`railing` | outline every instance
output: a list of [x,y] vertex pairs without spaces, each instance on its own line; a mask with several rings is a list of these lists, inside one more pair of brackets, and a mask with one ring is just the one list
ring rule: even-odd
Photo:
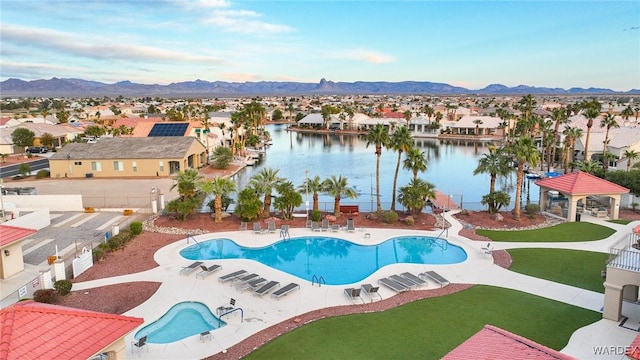
[[187,234],[186,241],[187,239],[187,244],[189,243],[189,239],[193,240],[198,246],[200,248],[202,247],[200,243],[196,240],[194,236],[190,234]]
[[630,250],[620,250],[613,258],[608,261],[607,266],[620,269],[636,272],[640,272],[640,251]]
[[326,282],[323,276],[317,277],[318,276],[314,274],[312,278],[312,285],[313,287],[316,282],[320,288],[322,283],[324,283],[326,286]]
[[240,311],[241,315],[241,322],[243,322],[243,312],[242,308],[235,308],[231,310],[220,315],[219,318],[221,321],[222,319],[222,317],[232,313],[236,311]]

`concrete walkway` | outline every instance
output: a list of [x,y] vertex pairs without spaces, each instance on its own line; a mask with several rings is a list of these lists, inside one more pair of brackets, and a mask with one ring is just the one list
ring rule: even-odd
[[[279,281],[282,285],[292,282],[299,283],[301,288],[278,300],[268,296],[258,297],[217,281],[218,275],[213,275],[204,279],[197,279],[195,275],[183,276],[179,274],[182,267],[190,263],[179,255],[180,250],[190,245],[185,239],[166,246],[156,252],[154,258],[161,266],[144,272],[74,284],[74,290],[85,290],[90,294],[90,288],[117,283],[141,281],[154,281],[163,283],[159,289],[149,300],[124,314],[144,318],[146,325],[158,319],[174,304],[185,301],[199,301],[213,309],[228,303],[230,298],[237,299],[236,306],[243,309],[243,317],[237,312],[223,319],[227,325],[212,332],[212,339],[202,341],[198,335],[168,344],[150,344],[149,352],[142,351],[139,357],[150,359],[201,358],[223,351],[244,339],[275,324],[313,310],[335,306],[352,304],[342,291],[349,285],[318,287],[298,278],[255,261],[240,259],[216,260],[223,268],[219,275],[242,269],[259,274],[266,279]],[[513,272],[495,265],[491,256],[485,255],[481,248],[486,242],[473,241],[456,235],[463,226],[451,216],[456,212],[447,212],[444,217],[453,225],[444,234],[450,243],[460,246],[468,253],[468,259],[460,264],[444,265],[397,264],[386,266],[355,285],[367,283],[376,284],[378,279],[405,271],[419,273],[428,270],[435,270],[453,283],[467,283],[482,284],[518,290],[591,310],[600,312],[603,305],[603,294]],[[619,327],[617,323],[607,320],[601,320],[576,332],[563,352],[581,359],[622,359],[618,356],[596,355],[593,348],[599,346],[628,346],[638,332]],[[528,248],[562,248],[604,252],[640,222],[624,225],[613,224],[590,216],[584,216],[582,221],[589,221],[616,229],[616,233],[608,238],[600,241],[567,243],[492,243],[493,249]],[[412,231],[393,229],[362,229],[355,232],[343,232],[327,234],[361,244],[376,244],[394,236],[411,235],[439,236],[441,231]],[[241,246],[263,247],[279,240],[278,234],[255,235],[250,231],[204,234],[195,238],[200,242],[214,238],[230,238]],[[310,229],[290,229],[291,237],[310,235]],[[394,296],[393,292],[383,287],[380,291],[383,298]],[[133,340],[133,334],[126,339],[129,347]],[[436,283],[430,283],[428,287],[436,287]]]

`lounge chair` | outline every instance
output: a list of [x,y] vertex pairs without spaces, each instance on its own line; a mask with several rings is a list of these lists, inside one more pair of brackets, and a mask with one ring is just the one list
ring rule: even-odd
[[253,233],[256,234],[263,234],[264,232],[265,231],[261,228],[261,224],[258,222],[254,222],[253,225]]
[[313,224],[312,220],[306,220],[306,222],[305,227],[308,228],[312,228],[312,222]]
[[241,222],[239,229],[241,231],[247,230],[247,222]]
[[142,337],[136,341],[132,342],[132,353],[135,348],[137,348],[141,351],[143,347],[147,346],[147,351],[150,351],[148,350],[147,341],[147,336],[144,336]]
[[364,300],[360,297],[361,289],[359,288],[348,288],[344,290],[345,293],[350,300],[355,303],[358,298],[363,304],[364,302]]
[[395,281],[388,278],[383,278],[378,280],[379,284],[381,284],[397,293],[399,293],[408,290],[409,288]]
[[335,224],[331,225],[331,231],[334,232],[338,232],[340,230],[340,226],[338,224]]
[[261,286],[254,290],[254,294],[259,296],[263,296],[273,290],[280,285],[280,283],[276,281],[269,281],[269,282]]
[[243,275],[247,273],[247,271],[245,270],[239,270],[234,272],[233,272],[219,277],[218,280],[223,283],[229,281],[234,280]]
[[180,271],[180,275],[189,275],[203,264],[203,262],[199,261],[198,262],[194,262],[191,264],[187,266],[182,268]]
[[286,225],[282,224],[280,230],[280,237],[284,239],[285,238],[290,238],[289,231],[289,225]]
[[267,229],[268,233],[274,233],[276,232],[276,228],[275,221],[269,221],[267,222],[268,226]]
[[481,251],[483,252],[483,256],[485,254],[492,254],[491,243],[487,243],[487,245],[483,247],[481,247]]
[[324,219],[322,220],[321,231],[329,231],[329,221],[327,219]]
[[250,280],[238,285],[237,288],[238,290],[243,291],[247,289],[251,289],[253,291],[267,282],[267,280],[263,278],[259,277],[258,278]]
[[450,282],[439,274],[434,271],[428,271],[421,274],[420,275],[420,276],[428,278],[434,281],[441,286],[448,285]]
[[228,306],[223,305],[216,308],[216,312],[218,316],[227,312],[234,309],[236,300],[233,298],[231,298]]
[[289,293],[295,289],[296,288],[300,288],[299,284],[293,283],[289,283],[289,284],[283,287],[272,293],[272,297],[279,298]]
[[408,288],[413,288],[417,286],[418,284],[405,278],[398,275],[393,275],[388,278],[394,281],[403,285]]
[[221,265],[214,264],[214,265],[207,267],[203,265],[200,266],[202,270],[196,274],[196,278],[201,278],[203,279],[215,272],[222,269]]
[[346,230],[349,232],[355,232],[356,229],[355,228],[354,220],[352,219],[348,219],[347,222],[346,226]]
[[320,227],[317,222],[313,221],[312,220],[312,225],[311,227],[313,231],[321,232],[319,231],[321,231]]
[[361,287],[362,291],[368,295],[370,299],[370,302],[372,302],[374,298],[374,297],[378,297],[381,301],[383,299],[379,293],[379,287],[376,287],[370,284],[362,284]]
[[247,275],[241,276],[239,277],[234,280],[234,283],[236,287],[240,287],[244,284],[250,281],[260,278],[258,274],[254,273],[252,273]]
[[420,277],[408,272],[403,272],[405,273],[401,273],[400,276],[410,281],[415,283],[418,286],[427,285],[427,282],[424,280],[420,278]]

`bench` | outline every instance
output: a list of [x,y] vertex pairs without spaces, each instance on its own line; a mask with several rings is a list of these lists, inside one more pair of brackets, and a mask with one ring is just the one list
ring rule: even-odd
[[357,215],[359,212],[359,206],[357,205],[340,205],[339,209],[340,213],[353,215]]

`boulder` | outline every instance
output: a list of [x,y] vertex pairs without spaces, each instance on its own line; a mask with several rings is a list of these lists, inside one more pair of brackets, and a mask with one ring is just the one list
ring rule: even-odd
[[491,215],[491,219],[495,220],[496,221],[500,222],[504,220],[504,217],[499,213],[495,213]]

